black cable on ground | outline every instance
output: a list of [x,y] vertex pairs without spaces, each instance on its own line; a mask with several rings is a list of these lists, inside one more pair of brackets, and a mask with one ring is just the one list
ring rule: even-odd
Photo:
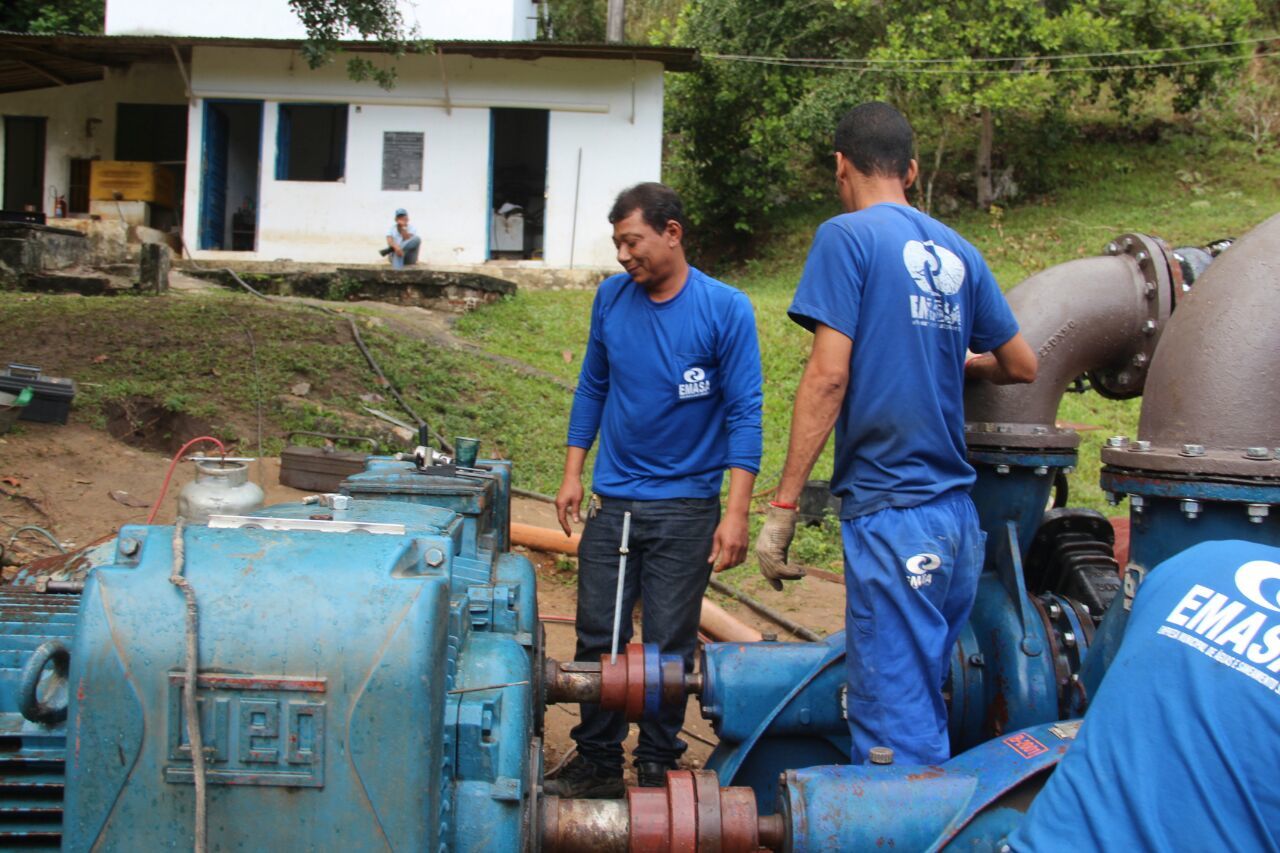
[[772,621],[799,637],[812,642],[819,642],[823,639],[817,634],[809,629],[797,623],[752,597],[713,578],[708,581],[711,588],[735,599],[760,615]]
[[[328,307],[299,303],[308,308],[345,320],[348,324],[356,345],[373,371],[400,406],[410,417],[418,427],[426,426],[426,421],[412,408],[386,376],[365,343],[356,323],[352,317]],[[262,293],[251,286],[229,268],[223,268],[225,273],[251,294],[266,301],[274,301],[271,297]],[[435,428],[429,428],[433,438],[445,453],[454,453],[451,445]]]

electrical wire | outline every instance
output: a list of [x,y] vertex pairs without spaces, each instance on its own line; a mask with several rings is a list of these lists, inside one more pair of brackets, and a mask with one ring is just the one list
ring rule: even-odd
[[180,517],[175,521],[172,547],[174,552],[169,581],[182,592],[185,602],[185,655],[183,703],[188,743],[192,758],[195,789],[194,853],[205,853],[207,846],[207,823],[206,766],[196,692],[198,685],[198,610],[194,590],[184,575],[185,554],[184,549],[184,519]]
[[792,57],[772,57],[761,55],[739,54],[703,54],[704,58],[720,60],[744,61],[784,60],[791,63],[837,64],[853,66],[929,64],[944,64],[962,61],[970,63],[1010,63],[1083,58],[1092,59],[1105,57],[1194,51],[1253,45],[1279,40],[1280,33],[1232,41],[1190,44],[1164,47],[1130,48],[1102,51],[1002,57],[982,57],[880,58]]
[[1214,65],[1250,61],[1257,56],[1270,56],[1276,51],[1251,55],[1153,63],[1110,65],[1093,65],[1070,67],[1047,67],[981,69],[959,68],[918,68],[902,66],[853,66],[841,64],[839,60],[798,62],[783,58],[754,57],[741,57],[733,58],[708,54],[705,58],[744,62],[781,67],[827,70],[856,71],[860,73],[888,73],[945,76],[1020,76],[1044,74],[1085,73],[1116,71],[1137,71]]
[[63,554],[67,553],[66,549],[62,545],[50,532],[36,525],[24,525],[17,528],[9,538],[5,549],[11,548],[18,536],[25,531],[37,532],[46,538]]
[[167,471],[160,491],[150,511],[145,523],[149,525],[154,521],[169,487],[172,475],[176,466],[184,454],[192,445],[202,442],[213,442],[219,449],[223,457],[227,456],[226,448],[220,440],[210,436],[202,436],[192,439],[183,445],[173,457]]

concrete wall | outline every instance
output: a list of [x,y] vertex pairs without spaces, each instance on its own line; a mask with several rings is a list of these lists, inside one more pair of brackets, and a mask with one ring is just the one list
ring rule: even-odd
[[[490,107],[524,107],[550,110],[545,256],[547,266],[614,266],[614,251],[606,216],[616,192],[636,182],[660,179],[662,122],[662,69],[659,63],[595,60],[542,59],[533,62],[447,57],[448,99],[437,57],[408,57],[400,62],[400,83],[392,93],[349,80],[340,66],[312,71],[289,51],[199,47],[193,58],[193,99],[188,139],[185,238],[189,247],[197,245],[202,133],[202,98],[248,98],[265,100],[257,252],[231,255],[246,259],[374,263],[395,208],[405,207],[425,240],[423,262],[435,264],[479,264],[487,259],[489,207]],[[342,182],[284,182],[274,179],[279,104],[303,101],[349,104],[346,173]],[[425,134],[424,187],[418,192],[381,191],[382,134],[386,131],[417,131]],[[195,252],[197,258],[223,258],[223,252]]]
[[[53,202],[48,196],[48,187],[54,186],[60,194],[67,194],[70,159],[113,159],[116,133],[116,103],[154,103],[183,105],[186,101],[182,80],[175,64],[136,64],[126,71],[108,70],[103,81],[0,95],[0,115],[43,116],[47,118],[43,204],[45,213],[53,215]],[[0,133],[0,159],[4,156],[3,133]]]
[[[304,28],[285,0],[179,0],[107,0],[105,32],[110,35],[170,35],[285,39],[306,37]],[[528,0],[399,0],[398,5],[408,26],[417,28],[422,37],[435,39],[526,40],[536,37],[537,4]]]

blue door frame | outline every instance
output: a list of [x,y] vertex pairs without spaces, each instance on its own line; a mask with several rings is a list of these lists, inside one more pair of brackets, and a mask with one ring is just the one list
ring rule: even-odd
[[201,250],[225,249],[227,186],[227,169],[229,134],[228,120],[224,114],[213,108],[221,104],[249,104],[258,106],[259,140],[257,161],[258,205],[260,210],[262,171],[262,145],[264,117],[264,102],[260,100],[242,99],[206,99],[203,106],[203,126],[198,237],[198,245]]

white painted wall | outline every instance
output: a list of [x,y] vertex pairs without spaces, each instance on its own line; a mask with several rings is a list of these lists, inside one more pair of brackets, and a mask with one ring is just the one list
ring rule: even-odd
[[[54,203],[48,196],[48,187],[55,187],[59,194],[66,194],[69,181],[69,160],[74,159],[113,159],[116,133],[116,104],[121,103],[183,104],[186,100],[182,81],[175,64],[136,64],[126,71],[108,70],[103,81],[40,89],[26,92],[0,94],[0,115],[43,116],[47,118],[43,211],[52,216]],[[0,133],[0,159],[4,156],[3,133]],[[0,197],[3,192],[3,170],[0,168]]]
[[[108,35],[159,35],[291,39],[306,37],[303,26],[285,0],[107,0],[105,30]],[[421,37],[442,40],[526,40],[536,37],[537,4],[531,0],[397,0],[407,25],[416,27]]]
[[[434,264],[472,264],[487,260],[490,108],[496,106],[550,109],[545,264],[558,267],[573,266],[615,266],[607,213],[617,192],[633,183],[660,178],[662,125],[662,69],[659,63],[595,60],[543,59],[532,62],[446,57],[449,109],[437,58],[409,57],[400,62],[400,83],[392,93],[349,80],[338,66],[314,71],[289,51],[198,47],[192,61],[193,100],[188,138],[185,238],[189,246],[197,246],[203,97],[265,100],[258,252],[236,253],[233,257],[357,263],[376,262],[395,208],[405,207],[424,238],[423,262]],[[345,181],[332,183],[279,182],[274,178],[279,102],[319,102],[349,103],[349,125]],[[383,192],[380,187],[383,131],[417,131],[425,133],[424,188],[419,192]],[[222,258],[222,252],[196,252],[196,257]],[[578,151],[582,152],[581,176],[578,172]]]

